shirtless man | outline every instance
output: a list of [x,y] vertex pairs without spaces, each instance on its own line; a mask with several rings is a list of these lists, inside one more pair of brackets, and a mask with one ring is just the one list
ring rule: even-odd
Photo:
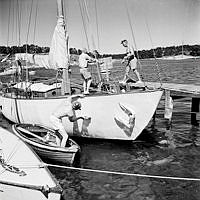
[[62,123],[62,118],[67,116],[70,122],[74,122],[80,119],[84,120],[86,118],[82,117],[76,117],[74,114],[74,110],[80,110],[81,108],[81,103],[76,99],[81,98],[85,97],[82,95],[72,95],[65,100],[61,102],[61,103],[51,115],[50,118],[51,123],[53,124],[54,129],[58,131],[61,134],[62,138],[60,146],[63,147],[65,147],[69,136],[68,135]]

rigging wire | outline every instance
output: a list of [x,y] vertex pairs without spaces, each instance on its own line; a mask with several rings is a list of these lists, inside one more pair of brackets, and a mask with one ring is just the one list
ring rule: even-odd
[[30,28],[31,21],[32,13],[33,4],[33,0],[31,2],[30,15],[29,13],[28,26],[27,32],[26,43],[26,55],[27,53],[27,49],[29,36]]
[[68,4],[64,2],[66,1],[63,1],[63,5],[65,9],[63,9],[64,15],[65,28],[65,32],[67,39],[66,46],[67,44],[67,51],[68,59],[68,63],[70,66],[69,62],[70,64],[70,53],[69,48],[70,50],[69,45],[69,40],[68,29],[67,18],[68,20],[67,13],[68,15],[67,8],[69,6],[65,5]]
[[[138,62],[138,63],[140,71],[142,71],[142,65],[141,64],[139,55],[138,50],[136,43],[135,35],[133,29],[130,15],[129,10],[127,4],[127,0],[125,2],[125,6],[128,20],[131,31],[131,33],[133,41],[135,48],[135,50],[132,45],[132,47],[135,54],[135,51],[137,56]],[[145,80],[143,80],[144,84],[145,86]]]
[[[127,4],[127,0],[125,2],[126,11],[128,19],[129,24],[131,31],[131,33],[134,44],[137,56],[138,56],[138,60],[139,58],[137,47],[134,33],[131,20],[130,15]],[[133,49],[134,51],[134,48]]]
[[21,32],[21,6],[19,2],[19,0],[17,0],[17,10],[16,14],[17,14],[16,20],[18,25],[18,46],[22,45],[21,44],[21,36],[20,38]]
[[38,0],[37,0],[36,4],[35,17],[34,26],[34,30],[33,35],[34,33],[33,38],[33,44],[35,44],[35,38],[36,32],[36,28],[37,22],[36,24],[37,20],[38,8]]
[[148,32],[151,44],[153,52],[153,54],[155,61],[156,70],[160,84],[160,87],[162,87],[162,79],[161,78],[159,65],[157,60],[154,48],[153,42],[150,31],[146,17],[146,14],[145,17],[145,23],[147,27]]
[[94,38],[91,25],[90,15],[88,10],[88,6],[86,0],[83,0],[83,8],[85,9],[83,9],[86,16],[88,28],[88,32],[91,38],[92,42],[92,50],[95,50],[96,48],[95,41],[94,43]]
[[8,17],[9,15],[8,21],[7,34],[7,48],[8,46],[9,39],[10,31],[10,23],[11,19],[10,21],[11,16],[10,18],[11,12],[11,0],[9,0],[9,8]]
[[14,41],[13,36],[14,31],[15,29],[14,24],[15,26],[14,19],[15,19],[14,14],[15,16],[14,2],[12,2],[13,7],[12,5],[11,8],[12,6],[12,21],[13,25],[11,24],[12,29],[11,34],[11,41],[13,42]]
[[[28,26],[27,32],[26,43],[26,67],[27,65],[27,59],[28,47],[28,43],[30,28],[32,14],[33,2],[33,0],[31,2],[30,15],[29,13]],[[28,68],[26,68],[26,84],[28,80]],[[27,84],[26,87],[27,89]]]
[[83,9],[81,5],[81,0],[78,0],[80,11],[82,19],[83,26],[86,39],[88,51],[90,49],[89,46],[89,41],[87,33],[86,26],[83,13]]
[[100,44],[99,31],[99,27],[98,18],[97,5],[97,1],[95,0],[95,11],[96,21],[96,25],[97,39],[97,45],[98,51],[100,48]]

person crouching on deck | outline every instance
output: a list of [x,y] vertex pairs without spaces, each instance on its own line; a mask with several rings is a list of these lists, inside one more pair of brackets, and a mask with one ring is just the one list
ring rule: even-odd
[[83,84],[83,88],[84,94],[89,94],[89,90],[92,80],[91,74],[88,68],[88,63],[91,62],[96,62],[96,59],[94,59],[87,54],[87,50],[85,47],[82,51],[82,52],[79,57],[79,61],[80,71],[82,77],[84,81]]
[[62,137],[61,144],[57,144],[61,146],[61,147],[65,147],[69,136],[68,135],[62,123],[62,118],[67,116],[70,122],[74,122],[80,119],[84,120],[84,117],[76,117],[74,111],[76,110],[80,110],[81,108],[81,103],[77,101],[78,98],[82,98],[85,96],[81,95],[73,95],[62,101],[61,103],[51,115],[50,117],[50,121],[52,124],[55,130],[59,132],[60,133]]
[[123,58],[122,63],[127,62],[126,66],[126,70],[125,75],[123,79],[123,83],[126,83],[127,79],[128,77],[129,79],[129,73],[132,69],[135,74],[136,74],[138,81],[138,83],[142,82],[140,76],[139,72],[137,70],[137,60],[134,54],[134,50],[130,47],[127,40],[122,40],[121,43],[126,49],[126,56]]

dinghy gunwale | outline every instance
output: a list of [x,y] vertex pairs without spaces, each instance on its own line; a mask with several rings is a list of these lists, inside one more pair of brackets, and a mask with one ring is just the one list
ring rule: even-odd
[[[76,152],[80,151],[80,147],[79,146],[76,142],[71,139],[70,140],[73,145],[69,147],[65,147],[55,146],[48,144],[43,143],[39,143],[30,139],[26,137],[22,134],[21,133],[17,128],[17,127],[21,125],[19,124],[14,124],[13,126],[12,124],[12,129],[15,134],[22,140],[29,144],[30,145],[36,146],[36,147],[44,149],[50,151],[58,152],[69,153],[78,153]],[[41,125],[36,125],[34,126],[39,126],[44,128],[48,130],[53,132],[53,130],[49,128],[47,128]],[[24,125],[28,125],[30,124],[26,124]]]

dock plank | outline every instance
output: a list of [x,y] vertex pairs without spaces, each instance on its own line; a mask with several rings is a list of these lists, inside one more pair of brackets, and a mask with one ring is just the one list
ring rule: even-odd
[[[162,89],[169,90],[173,92],[176,92],[183,95],[183,96],[194,97],[199,97],[200,99],[200,85],[190,84],[185,84],[169,83],[162,83],[162,87],[161,84],[158,82],[145,82],[145,86],[147,86],[151,88],[159,88],[161,87]],[[140,87],[144,86],[144,83],[135,83],[131,86]]]

